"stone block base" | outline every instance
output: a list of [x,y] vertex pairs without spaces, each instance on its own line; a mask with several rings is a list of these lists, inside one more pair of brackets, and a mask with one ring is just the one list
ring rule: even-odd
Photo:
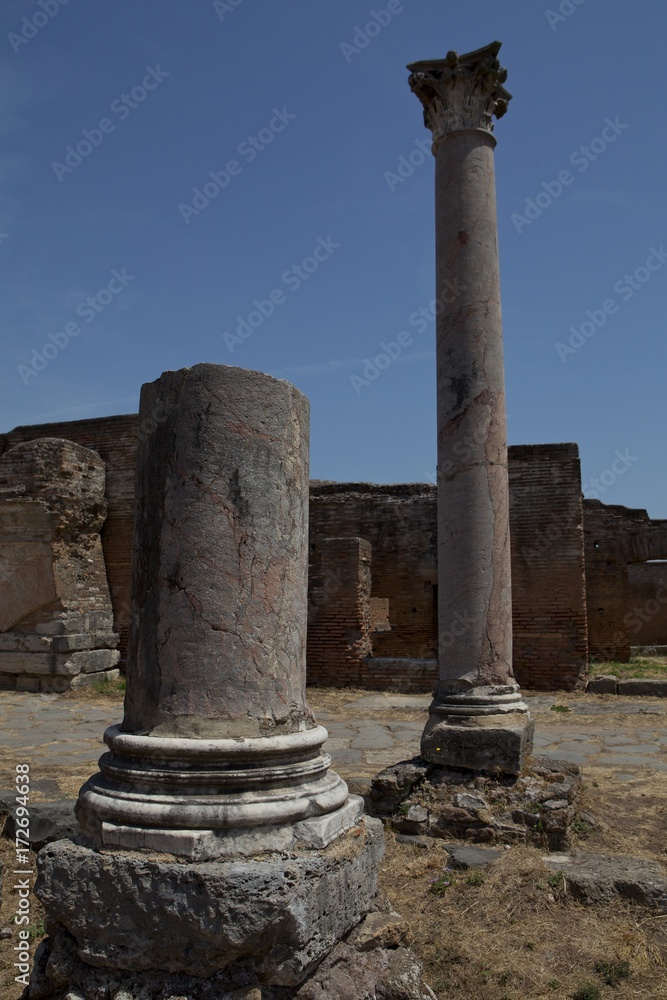
[[[413,953],[405,947],[406,924],[386,906],[368,914],[301,984],[294,986],[272,986],[260,981],[250,962],[205,978],[153,970],[141,973],[127,973],[89,966],[78,957],[76,942],[61,925],[53,924],[52,935],[38,949],[30,988],[25,992],[25,1000],[319,1000],[326,998],[342,1000],[435,1000],[435,996],[423,980],[421,964]],[[374,907],[384,905],[374,900]]]
[[415,840],[426,837],[449,838],[489,844],[530,844],[553,851],[564,851],[570,847],[572,828],[577,815],[576,806],[581,780],[578,766],[568,762],[532,757],[520,777],[476,775],[468,771],[455,771],[431,764],[419,758],[393,765],[373,778],[369,795],[371,808],[401,835]]
[[[382,825],[378,819],[363,818],[359,825],[319,852],[305,850],[258,860],[243,859],[221,862],[185,863],[128,852],[99,852],[83,844],[65,840],[46,846],[39,855],[36,891],[50,919],[56,920],[75,942],[77,956],[83,963],[115,972],[150,973],[156,972],[210,978],[224,972],[232,981],[237,972],[251,973],[259,983],[269,986],[295,986],[303,980],[344,935],[352,929],[368,911],[376,891],[379,864],[384,848]],[[45,965],[37,963],[29,996],[46,997],[52,994],[40,991],[51,973]],[[52,954],[58,955],[60,930],[51,942]],[[58,968],[58,958],[48,960]]]
[[513,713],[506,715],[480,716],[467,719],[464,724],[460,719],[446,718],[432,715],[424,731],[421,743],[421,756],[431,763],[446,767],[488,774],[520,774],[524,767],[526,758],[532,749],[534,725],[527,714]]
[[0,634],[0,690],[11,690],[48,693],[61,693],[75,687],[93,683],[106,673],[118,676],[117,665],[120,660],[120,653],[116,647],[120,638],[114,633],[99,634],[43,635],[6,632]]

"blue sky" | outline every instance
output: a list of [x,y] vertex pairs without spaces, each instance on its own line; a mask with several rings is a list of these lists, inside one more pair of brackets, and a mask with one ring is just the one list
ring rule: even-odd
[[[530,0],[395,0],[373,4],[354,0],[94,0],[3,0],[0,16],[0,129],[0,264],[3,316],[0,432],[12,426],[136,411],[140,385],[169,370],[208,361],[265,371],[294,382],[311,401],[311,475],[316,478],[385,482],[426,481],[435,471],[435,324],[413,317],[434,298],[433,158],[425,155],[421,107],[407,85],[406,63],[474,49],[499,38],[513,101],[497,127],[496,169],[510,444],[578,441],[587,494],[667,518],[666,367],[667,218],[664,44],[667,6],[652,0],[564,0],[550,4]],[[364,377],[365,361],[385,351],[400,352],[373,380]]]

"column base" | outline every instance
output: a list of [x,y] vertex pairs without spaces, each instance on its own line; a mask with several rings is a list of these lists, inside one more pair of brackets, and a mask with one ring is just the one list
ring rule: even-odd
[[296,848],[322,849],[360,822],[364,811],[364,801],[361,796],[349,795],[343,805],[332,812],[293,823],[219,830],[205,829],[176,829],[142,826],[131,826],[103,821],[95,828],[95,844],[105,850],[129,850],[171,854],[181,859],[194,862],[204,862],[236,857],[253,857],[258,855],[290,852]]
[[457,770],[467,770],[488,774],[520,774],[524,768],[527,755],[532,751],[534,724],[527,713],[518,712],[492,715],[442,717],[440,713],[432,713],[423,733],[421,743],[421,755],[430,763]]
[[76,813],[83,832],[98,848],[166,852],[195,862],[292,850],[298,843],[321,849],[358,822],[363,812],[363,800],[349,796],[346,783],[329,767],[330,757],[320,749],[328,734],[322,726],[291,734],[271,737],[209,740],[155,737],[124,733],[115,725],[104,734],[111,751],[100,758],[100,773],[92,776],[79,792]]

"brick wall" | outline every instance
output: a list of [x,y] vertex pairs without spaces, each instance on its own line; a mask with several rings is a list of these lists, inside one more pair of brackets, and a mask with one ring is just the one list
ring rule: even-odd
[[368,542],[360,538],[322,538],[312,553],[309,570],[307,658],[309,683],[337,687],[348,686],[361,687],[364,659],[371,651],[370,628],[371,548]]
[[373,655],[384,657],[435,657],[437,653],[437,627],[435,593],[436,578],[436,488],[428,484],[400,484],[396,485],[321,483],[314,482],[311,486],[310,515],[310,549],[313,554],[324,537],[354,536],[364,538],[370,543],[372,553],[371,576],[371,597],[387,601],[389,629],[373,632]]
[[630,658],[630,646],[638,644],[635,619],[629,616],[632,610],[628,579],[628,566],[646,561],[667,558],[667,521],[650,519],[646,510],[627,508],[619,505],[607,506],[597,500],[584,500],[584,517],[586,548],[586,580],[589,624],[589,655],[597,661],[610,660],[624,662]]
[[574,688],[585,674],[587,661],[587,635],[583,519],[579,454],[576,444],[510,446],[509,457],[513,619],[513,661],[516,678],[522,686],[540,689]]
[[51,437],[68,439],[99,453],[106,465],[106,493],[108,512],[101,534],[114,613],[114,628],[119,633],[122,662],[126,660],[130,608],[129,603],[130,591],[134,500],[134,481],[139,418],[136,414],[20,427],[0,436],[0,455],[18,443],[38,438]]
[[[318,545],[322,539],[358,538],[369,542],[372,559],[370,570],[374,615],[386,605],[390,628],[367,625],[375,663],[361,655],[362,644],[354,656],[359,684],[428,691],[433,689],[437,643],[436,488],[430,484],[374,485],[313,482],[310,502],[311,590]],[[575,445],[511,446],[510,451],[510,491],[512,510],[512,566],[515,609],[514,663],[517,676],[524,686],[573,686],[585,659],[585,605],[580,555],[581,537],[577,449]],[[106,462],[109,511],[102,535],[117,632],[121,635],[121,654],[126,658],[129,617],[135,468],[139,423],[137,414],[17,428],[0,437],[0,454],[21,441],[42,437],[63,437],[97,451]],[[312,620],[310,630],[309,681],[323,684],[318,671],[333,669],[317,654]],[[359,587],[358,571],[351,579]],[[530,557],[523,549],[536,549]],[[548,550],[538,551],[546,542]]]
[[663,561],[632,564],[628,565],[628,595],[625,619],[628,629],[631,646],[652,645],[667,645],[667,562]]
[[[575,687],[586,671],[587,639],[580,463],[576,444],[555,445],[514,446],[509,449],[514,637],[514,669],[521,686],[546,689]],[[311,558],[323,537],[361,536],[371,543],[371,598],[388,600],[389,631],[371,632],[372,655],[359,675],[364,686],[429,692],[433,689],[436,671],[432,661],[437,657],[437,570],[436,487],[429,484],[378,485],[374,484],[315,483],[311,484],[310,523]],[[317,658],[308,657],[309,679],[317,684],[321,667]]]

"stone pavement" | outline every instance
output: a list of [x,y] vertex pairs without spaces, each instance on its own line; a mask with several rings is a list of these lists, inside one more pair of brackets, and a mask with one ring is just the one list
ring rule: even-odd
[[[611,769],[616,780],[625,781],[652,771],[667,772],[667,704],[659,699],[582,695],[535,695],[526,697],[536,722],[535,752],[587,766]],[[123,713],[120,701],[105,704],[56,695],[0,692],[0,722],[3,774],[0,785],[5,786],[15,763],[26,761],[31,765],[33,788],[46,798],[58,797],[53,768],[85,777],[92,771],[103,749],[102,734],[106,726],[119,720]],[[308,692],[317,718],[330,732],[326,748],[333,758],[333,766],[346,778],[368,778],[391,764],[417,754],[430,698],[422,695],[363,694],[339,709],[319,708],[317,689]],[[551,711],[551,705],[566,705],[571,711],[564,713]],[[49,770],[40,780],[40,768]]]

